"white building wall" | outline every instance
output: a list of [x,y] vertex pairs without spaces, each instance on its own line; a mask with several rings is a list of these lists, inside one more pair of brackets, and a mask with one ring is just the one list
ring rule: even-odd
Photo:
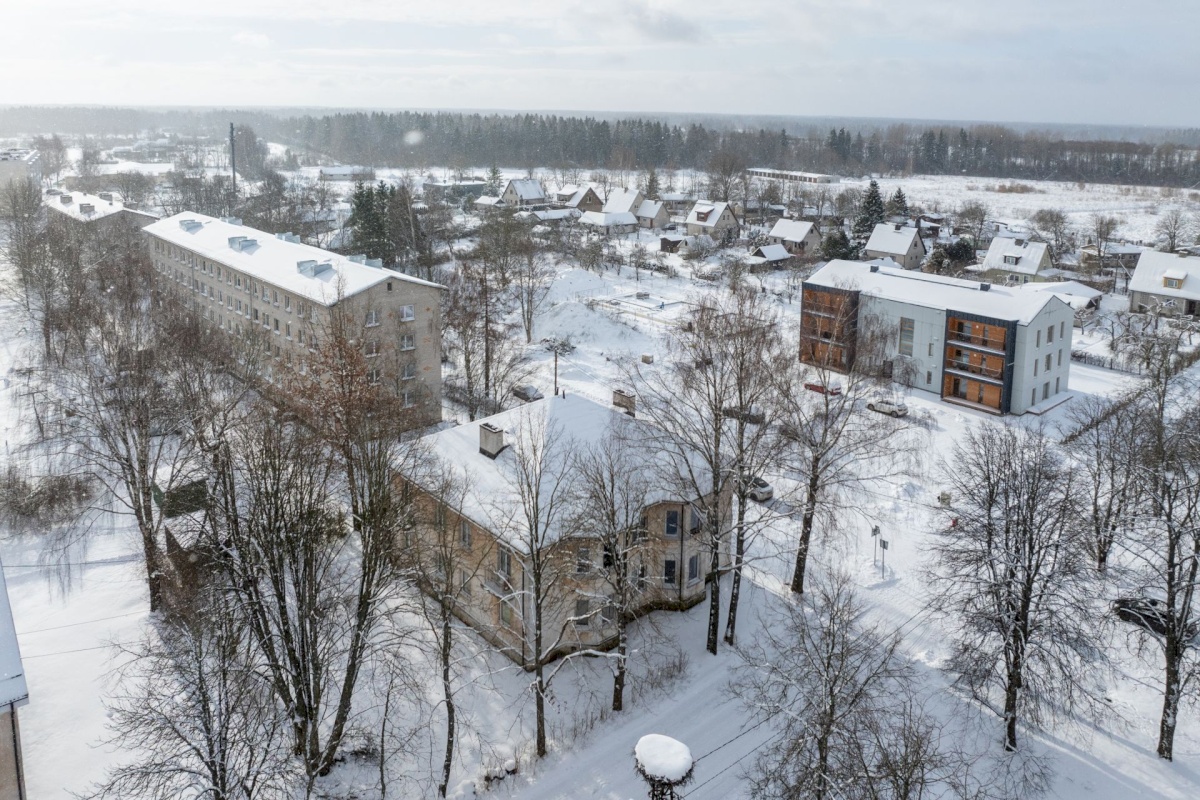
[[[1067,304],[1055,298],[1053,302],[1048,303],[1028,325],[1017,325],[1014,354],[1014,373],[1010,413],[1023,414],[1030,407],[1068,390],[1073,324],[1073,312]],[[1050,368],[1045,367],[1047,355],[1050,359]]]
[[[898,357],[900,324],[902,318],[912,319],[914,324],[913,353],[911,359],[913,388],[929,391],[940,397],[942,381],[942,365],[944,357],[946,314],[943,310],[860,294],[859,325],[869,324],[868,319],[873,316],[888,334],[885,358],[892,359]],[[902,373],[894,372],[894,377],[900,378]],[[901,362],[898,358],[896,364],[898,369]]]

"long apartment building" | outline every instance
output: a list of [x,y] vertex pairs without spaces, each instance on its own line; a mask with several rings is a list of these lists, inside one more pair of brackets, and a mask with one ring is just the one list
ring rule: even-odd
[[414,424],[426,424],[441,420],[441,286],[377,266],[358,256],[347,257],[301,243],[291,234],[271,234],[241,225],[240,221],[184,212],[144,227],[150,253],[162,286],[177,295],[214,330],[239,338],[261,333],[268,358],[262,376],[277,384],[289,371],[306,372],[311,355],[330,332],[335,311],[343,314],[369,363],[369,380],[393,390],[413,412]]
[[1068,390],[1073,317],[1072,308],[1055,295],[898,269],[887,262],[855,262],[834,260],[803,282],[800,360],[845,373],[861,358],[868,358],[893,379],[916,388],[937,393],[943,400],[998,414],[1022,414]]

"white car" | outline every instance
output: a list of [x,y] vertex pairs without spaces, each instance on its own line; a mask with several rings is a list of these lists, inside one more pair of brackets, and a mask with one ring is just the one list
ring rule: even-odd
[[909,414],[907,406],[900,402],[888,399],[876,399],[867,403],[867,409],[879,413],[888,415],[896,418],[906,416]]
[[749,480],[749,489],[747,496],[752,500],[763,503],[770,501],[773,497],[773,487],[760,477],[754,477]]

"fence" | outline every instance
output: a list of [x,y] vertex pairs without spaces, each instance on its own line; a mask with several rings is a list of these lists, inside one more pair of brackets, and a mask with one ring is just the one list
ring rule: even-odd
[[1144,374],[1144,369],[1140,364],[1130,363],[1124,359],[1114,356],[1103,356],[1081,351],[1071,351],[1071,360],[1088,365],[1138,375]]

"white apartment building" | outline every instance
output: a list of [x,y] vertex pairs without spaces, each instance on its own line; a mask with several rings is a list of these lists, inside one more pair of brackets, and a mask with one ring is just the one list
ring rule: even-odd
[[274,235],[243,226],[240,221],[184,212],[151,224],[144,229],[154,266],[163,287],[177,295],[214,330],[240,338],[261,333],[268,358],[263,377],[277,384],[288,370],[306,372],[311,355],[329,332],[335,309],[345,312],[368,360],[370,381],[394,390],[413,411],[414,426],[441,420],[441,286],[371,264],[364,257],[346,257],[301,243],[291,234]]
[[869,263],[833,260],[803,283],[800,356],[802,361],[845,372],[862,354],[857,352],[859,337],[869,328],[884,334],[883,352],[870,354],[893,379],[940,396],[942,400],[998,414],[1022,414],[1068,390],[1073,318],[1073,309],[1055,294],[933,275],[898,268],[887,261]]

